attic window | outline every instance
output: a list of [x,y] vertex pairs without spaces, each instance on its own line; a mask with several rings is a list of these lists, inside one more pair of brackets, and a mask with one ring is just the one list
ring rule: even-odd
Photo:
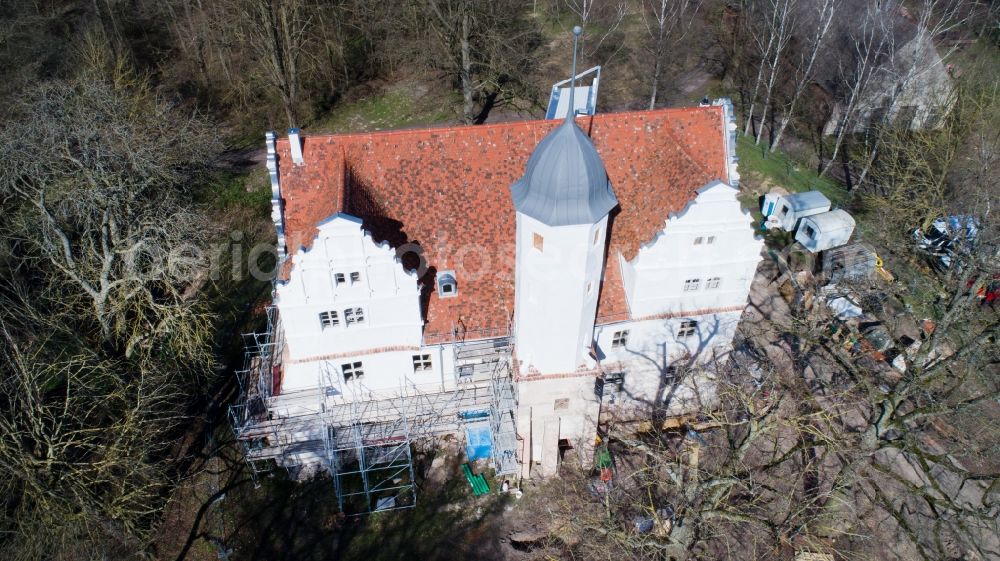
[[355,283],[360,282],[360,272],[352,272],[350,273],[350,277],[351,285]]
[[685,280],[684,285],[684,292],[693,291],[697,291],[700,287],[700,279],[697,278],[693,279],[689,279]]
[[703,242],[703,237],[701,236],[699,236],[694,239],[694,245],[701,245]]
[[789,210],[789,208],[787,205],[783,205],[781,211],[780,210],[780,215],[783,216],[787,214]]
[[815,239],[816,232],[815,231],[813,227],[809,225],[805,225],[804,227],[804,231],[806,235],[809,239]]
[[457,296],[458,289],[455,274],[453,271],[442,271],[437,275],[438,295],[441,298],[448,298]]
[[599,228],[595,231],[594,236],[593,243],[595,246],[599,243],[601,231]]
[[716,238],[714,237],[716,236],[709,236],[706,241],[706,244],[711,245],[709,244],[714,244]]
[[342,273],[335,273],[334,276],[335,284],[339,286],[339,285],[344,283],[346,282],[345,275]]
[[707,280],[706,285],[706,289],[718,289],[720,282],[720,277],[712,277]]
[[565,410],[569,408],[569,398],[561,398],[554,401],[554,410]]
[[544,237],[537,233],[533,233],[533,247],[540,252],[542,252],[544,244]]

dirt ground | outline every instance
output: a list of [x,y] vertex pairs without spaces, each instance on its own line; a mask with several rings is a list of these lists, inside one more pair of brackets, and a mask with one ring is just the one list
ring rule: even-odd
[[343,517],[337,514],[337,503],[332,482],[326,475],[294,482],[283,469],[262,476],[255,487],[247,468],[230,447],[223,447],[196,475],[183,482],[173,497],[159,532],[156,555],[161,560],[207,561],[220,558],[258,560],[294,559],[299,560],[431,560],[476,559],[504,561],[523,559],[523,554],[509,545],[511,514],[519,502],[512,495],[496,492],[500,482],[490,480],[491,494],[475,498],[460,471],[460,448],[452,447],[444,464],[431,472],[429,456],[418,455],[415,461],[418,484],[416,504],[413,508],[356,517]]

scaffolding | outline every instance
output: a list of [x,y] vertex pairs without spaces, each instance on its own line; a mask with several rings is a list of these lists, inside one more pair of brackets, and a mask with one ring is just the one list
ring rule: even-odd
[[268,333],[248,335],[246,367],[239,374],[241,400],[230,408],[230,417],[254,478],[277,465],[285,466],[291,473],[306,474],[309,468],[325,468],[331,475],[340,511],[350,515],[413,507],[416,503],[413,445],[416,441],[459,433],[474,425],[488,422],[492,444],[490,460],[498,476],[517,473],[516,401],[511,374],[511,340],[509,332],[493,334],[491,339],[468,340],[453,339],[454,382],[419,386],[406,376],[396,390],[373,390],[359,380],[344,381],[333,364],[321,363],[316,388],[275,395],[273,378],[280,373],[282,347],[280,323],[273,309],[268,312]]
[[351,401],[344,403],[329,403],[330,398],[339,399],[343,393],[324,392],[321,413],[323,420],[322,432],[326,466],[331,474],[340,512],[356,514],[415,507],[416,499],[410,428],[405,399],[364,400],[356,387],[352,390]]
[[228,413],[233,432],[240,444],[254,484],[258,485],[259,475],[270,470],[272,458],[268,452],[271,442],[277,441],[277,433],[272,426],[262,422],[269,418],[270,401],[273,394],[275,381],[274,374],[276,370],[280,371],[283,341],[282,331],[277,323],[276,308],[270,306],[265,309],[266,326],[263,332],[243,334],[245,351],[243,368],[236,372],[238,387],[237,401],[230,406]]
[[503,337],[468,342],[464,341],[457,341],[454,346],[456,370],[460,379],[467,376],[469,384],[475,384],[482,380],[488,380],[489,388],[488,415],[492,445],[491,452],[491,461],[497,475],[508,475],[518,472],[516,453],[517,445],[515,413],[516,409],[516,399],[512,380],[511,367],[512,341],[509,334]]

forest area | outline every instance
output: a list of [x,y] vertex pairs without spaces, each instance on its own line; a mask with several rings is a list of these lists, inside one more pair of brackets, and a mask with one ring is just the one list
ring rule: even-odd
[[[1000,1],[987,0],[0,0],[0,376],[0,558],[14,561],[243,558],[530,559],[791,559],[792,550],[830,551],[838,559],[1000,560],[1000,314],[978,295],[1000,278]],[[742,357],[718,368],[720,400],[705,416],[697,468],[690,443],[677,434],[611,435],[621,478],[634,484],[592,501],[589,474],[578,470],[535,490],[516,506],[480,500],[473,514],[452,512],[433,521],[426,511],[345,524],[313,488],[277,481],[255,490],[225,424],[245,334],[262,323],[275,261],[270,195],[262,158],[264,131],[340,132],[543,118],[551,84],[569,77],[573,25],[582,25],[579,69],[602,65],[600,113],[695,105],[703,98],[731,97],[740,127],[742,191],[751,202],[795,173],[830,188],[859,219],[859,231],[901,279],[892,285],[860,287],[898,342],[916,317],[922,330],[900,376],[849,354],[828,332],[830,321],[774,297],[751,300],[741,333]],[[914,246],[912,233],[950,215],[975,221],[976,240],[955,251],[948,267],[935,269]],[[473,537],[528,528],[537,533],[528,547],[472,546]],[[658,516],[669,501],[673,531],[668,538],[631,529],[635,513]],[[421,509],[450,507],[451,490],[444,488]],[[278,549],[273,533],[301,529]],[[780,276],[780,262],[766,261],[762,275]],[[193,485],[205,485],[209,492],[185,503]],[[781,256],[788,240],[767,240]],[[373,544],[396,531],[377,555]]]

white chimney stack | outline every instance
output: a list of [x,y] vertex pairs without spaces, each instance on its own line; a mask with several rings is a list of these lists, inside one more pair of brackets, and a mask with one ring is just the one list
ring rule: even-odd
[[302,165],[304,162],[302,148],[302,144],[298,128],[292,128],[288,130],[290,147],[292,160],[295,165]]

